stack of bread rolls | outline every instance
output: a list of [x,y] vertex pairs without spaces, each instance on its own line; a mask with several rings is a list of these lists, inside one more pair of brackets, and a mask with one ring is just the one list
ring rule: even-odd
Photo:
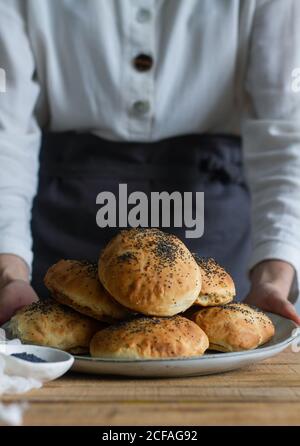
[[274,335],[274,327],[270,319],[263,313],[244,304],[232,303],[235,293],[234,282],[228,273],[212,259],[199,258],[191,253],[181,240],[173,235],[156,229],[130,229],[122,231],[110,241],[101,253],[98,264],[75,260],[62,260],[50,267],[45,276],[45,283],[53,298],[23,308],[11,319],[9,328],[12,334],[24,342],[55,347],[75,353],[89,353],[95,357],[126,359],[152,359],[201,356],[208,348],[225,352],[252,349],[268,341]]

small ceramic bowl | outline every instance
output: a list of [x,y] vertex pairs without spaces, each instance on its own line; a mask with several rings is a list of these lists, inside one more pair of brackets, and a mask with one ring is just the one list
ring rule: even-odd
[[[5,356],[5,370],[7,374],[29,378],[33,378],[44,382],[56,379],[64,374],[72,367],[74,360],[73,356],[66,352],[54,348],[30,345],[9,343],[5,345],[0,345],[0,356]],[[10,356],[15,353],[23,353],[32,354],[46,361],[38,363],[32,362],[12,356]]]

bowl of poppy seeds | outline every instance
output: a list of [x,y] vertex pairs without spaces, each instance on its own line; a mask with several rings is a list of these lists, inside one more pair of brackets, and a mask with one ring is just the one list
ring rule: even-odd
[[73,356],[66,352],[54,348],[22,344],[15,344],[12,342],[8,344],[0,344],[0,360],[1,356],[5,361],[5,369],[7,374],[29,378],[33,378],[43,382],[55,379],[63,375],[72,367],[74,360]]
[[12,353],[11,356],[27,361],[34,363],[44,363],[49,361],[42,359],[37,356],[33,354],[31,354],[24,352],[20,352],[22,353]]

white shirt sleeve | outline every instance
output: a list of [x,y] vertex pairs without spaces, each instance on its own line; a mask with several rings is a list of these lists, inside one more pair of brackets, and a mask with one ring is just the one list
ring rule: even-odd
[[271,0],[258,0],[253,26],[246,80],[246,86],[250,107],[243,124],[243,136],[246,170],[252,195],[252,224],[253,252],[250,264],[250,268],[264,259],[280,259],[291,263],[296,270],[299,284],[300,272],[300,94],[293,86],[293,74],[300,65],[300,2],[296,0]]
[[40,142],[40,131],[34,117],[34,109],[39,91],[38,86],[34,79],[35,65],[27,36],[21,8],[25,7],[26,2],[11,1],[0,1],[0,66],[6,75],[6,91],[0,93],[0,253],[10,253],[18,255],[24,259],[30,267],[32,261],[30,221],[32,201],[36,191],[37,183],[38,157]]

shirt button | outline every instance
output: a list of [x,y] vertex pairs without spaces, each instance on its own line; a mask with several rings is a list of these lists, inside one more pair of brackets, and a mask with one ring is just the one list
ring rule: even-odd
[[150,105],[149,101],[145,100],[144,101],[140,100],[133,103],[133,108],[134,112],[138,114],[143,115],[149,112],[150,110]]
[[150,55],[144,54],[138,54],[133,60],[133,64],[136,69],[137,70],[142,72],[147,71],[149,71],[152,67],[153,63],[153,59]]
[[145,8],[142,8],[137,11],[137,13],[136,18],[139,23],[146,23],[150,21],[152,16],[151,11]]

